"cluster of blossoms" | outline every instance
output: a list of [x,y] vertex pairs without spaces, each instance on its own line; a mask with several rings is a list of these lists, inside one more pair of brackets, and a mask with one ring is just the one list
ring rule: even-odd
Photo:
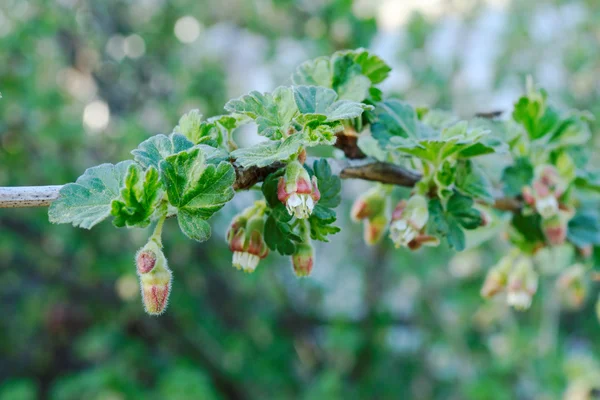
[[542,165],[536,168],[535,173],[534,180],[531,187],[527,186],[522,189],[522,193],[526,204],[533,208],[542,218],[542,228],[548,242],[552,245],[560,245],[566,240],[567,228],[567,224],[574,214],[572,209],[560,201],[568,186],[568,184],[559,174],[555,167],[548,165]]
[[515,249],[500,260],[495,266],[491,268],[487,275],[481,290],[481,295],[486,298],[490,298],[502,292],[506,292],[506,299],[507,303],[517,309],[521,310],[528,309],[532,303],[532,299],[537,291],[538,285],[538,275],[534,268],[533,258],[529,255],[523,254]]
[[233,259],[232,263],[234,267],[249,273],[255,270],[260,260],[266,257],[269,251],[264,240],[264,229],[265,219],[264,212],[265,206],[264,202],[258,202],[248,208],[234,218],[227,233],[227,239],[230,249],[233,253]]
[[320,198],[320,194],[317,183],[317,178],[313,175],[312,180],[306,170],[299,161],[293,161],[287,165],[284,175],[279,180],[277,190],[278,199],[285,205],[289,214],[299,219],[307,219],[312,213],[314,207]]
[[[277,187],[277,198],[285,206],[287,211],[291,216],[296,218],[294,225],[301,239],[295,246],[291,259],[294,273],[299,277],[305,277],[310,275],[314,264],[314,250],[311,242],[309,226],[306,221],[310,216],[320,198],[316,176],[311,177],[299,161],[293,161],[288,164],[283,175],[279,179]],[[267,207],[264,201],[257,201],[254,205],[248,208],[234,218],[231,223],[227,235],[227,239],[230,249],[233,253],[233,266],[246,272],[253,272],[256,268],[261,259],[265,258],[269,253],[264,234]]]
[[151,315],[159,315],[163,313],[167,306],[171,288],[172,274],[168,266],[166,258],[163,253],[160,245],[155,238],[151,238],[145,246],[140,249],[136,255],[136,267],[140,282],[141,291],[144,307],[147,313]]

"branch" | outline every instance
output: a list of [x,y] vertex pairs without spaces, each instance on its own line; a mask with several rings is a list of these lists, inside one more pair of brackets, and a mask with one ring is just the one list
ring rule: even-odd
[[[412,187],[422,178],[419,173],[404,168],[390,163],[380,162],[362,162],[358,165],[346,161],[340,167],[340,179],[359,179],[407,187]],[[62,185],[52,186],[16,187],[0,187],[0,208],[48,207],[57,198]],[[245,190],[264,180],[268,175],[283,167],[284,163],[278,162],[262,168],[254,167],[244,168],[238,167],[232,159],[236,174],[236,180],[233,186],[235,190]],[[336,147],[341,148],[348,159],[363,159],[367,157],[357,147],[355,134],[339,133]],[[519,200],[511,198],[500,198],[495,201],[495,208],[505,211],[517,211],[522,207]]]

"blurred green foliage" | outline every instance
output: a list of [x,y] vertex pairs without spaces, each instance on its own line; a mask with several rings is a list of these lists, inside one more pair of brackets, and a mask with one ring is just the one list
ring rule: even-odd
[[[90,232],[47,223],[46,209],[0,210],[0,297],[3,313],[0,323],[0,399],[116,399],[159,398],[244,399],[249,398],[354,399],[554,399],[591,389],[599,383],[600,328],[593,312],[598,289],[592,285],[581,311],[562,308],[550,278],[544,281],[530,311],[518,315],[500,302],[483,302],[478,294],[486,270],[507,248],[501,239],[456,255],[443,248],[413,253],[392,250],[389,242],[379,248],[364,247],[359,226],[339,217],[344,230],[318,250],[314,278],[294,280],[287,259],[275,257],[252,276],[235,272],[223,236],[227,221],[253,198],[253,193],[241,194],[212,220],[215,234],[208,243],[192,244],[169,225],[166,243],[175,277],[168,314],[154,319],[143,314],[131,253],[143,244],[148,232],[115,229],[105,222]],[[228,0],[178,1],[4,0],[0,7],[0,186],[58,184],[74,181],[86,167],[128,158],[128,151],[153,134],[170,132],[181,114],[195,107],[207,116],[221,113],[226,101],[252,89],[268,90],[284,82],[299,62],[343,48],[369,47],[393,65],[395,72],[386,88],[414,103],[453,109],[460,114],[509,109],[522,90],[525,76],[530,75],[566,106],[589,110],[600,119],[600,24],[600,4],[595,0],[489,1],[441,1],[432,9],[415,2],[331,0]],[[340,216],[348,213],[349,201],[367,187],[363,184],[345,182]],[[412,6],[423,11],[400,23],[392,18]],[[555,271],[566,267],[555,257]],[[240,142],[255,140],[248,131]]]

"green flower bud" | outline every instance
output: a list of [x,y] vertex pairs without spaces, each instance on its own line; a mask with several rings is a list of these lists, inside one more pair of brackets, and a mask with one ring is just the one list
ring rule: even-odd
[[308,277],[311,273],[314,263],[314,250],[309,241],[305,243],[301,243],[297,245],[296,252],[292,256],[292,264],[294,272],[297,277]]

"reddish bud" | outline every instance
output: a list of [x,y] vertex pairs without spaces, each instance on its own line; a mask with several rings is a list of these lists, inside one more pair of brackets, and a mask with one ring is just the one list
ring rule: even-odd
[[294,272],[297,277],[308,277],[311,273],[314,263],[314,251],[312,245],[309,243],[301,243],[297,245],[296,252],[292,256],[292,264]]
[[289,214],[294,216],[299,219],[307,219],[311,214],[315,205],[320,200],[320,194],[315,175],[311,179],[304,167],[297,161],[293,161],[286,166],[285,174],[279,180],[277,190],[278,199],[285,205]]
[[[230,249],[233,253],[233,258],[232,263],[235,268],[240,269],[246,272],[253,272],[256,268],[260,260],[264,258],[268,255],[268,249],[263,237],[264,229],[264,216],[256,210],[254,206],[244,211],[243,213],[235,217],[230,226],[227,237]],[[248,218],[246,214],[260,214]]]
[[136,254],[136,262],[138,275],[140,279],[141,290],[144,307],[147,313],[151,315],[157,315],[161,314],[165,311],[167,304],[171,286],[171,272],[168,266],[167,261],[158,243],[152,239]]

